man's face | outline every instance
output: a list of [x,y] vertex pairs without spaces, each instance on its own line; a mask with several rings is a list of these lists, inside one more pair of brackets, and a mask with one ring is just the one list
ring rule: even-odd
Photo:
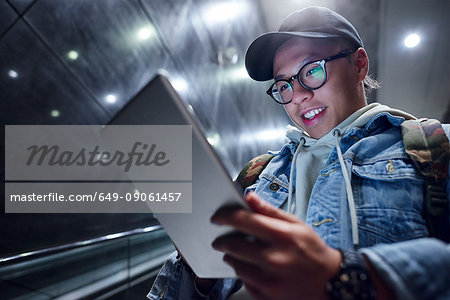
[[[365,105],[365,98],[358,94],[358,86],[361,82],[358,78],[355,64],[355,52],[348,57],[336,59],[326,63],[327,80],[323,86],[315,90],[305,90],[297,80],[293,80],[294,92],[292,102],[283,106],[293,122],[300,126],[312,137],[318,139],[327,133],[351,114]],[[293,38],[284,43],[276,52],[273,63],[275,79],[287,79],[297,74],[301,67],[307,63],[335,55],[344,50],[349,50],[329,40],[298,38]]]

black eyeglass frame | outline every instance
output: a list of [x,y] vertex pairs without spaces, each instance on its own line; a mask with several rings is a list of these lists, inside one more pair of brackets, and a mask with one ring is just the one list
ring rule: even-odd
[[[271,84],[270,88],[266,92],[273,100],[280,104],[284,105],[288,104],[292,102],[292,98],[286,102],[281,102],[275,99],[272,92],[272,89],[274,85],[281,81],[284,81],[288,83],[294,92],[293,80],[297,79],[300,84],[304,89],[309,90],[314,90],[318,89],[324,85],[327,79],[327,74],[326,70],[325,63],[336,59],[345,57],[355,52],[358,49],[349,49],[341,52],[335,55],[322,59],[313,61],[306,64],[300,68],[299,72],[295,75],[287,79],[280,79]],[[323,81],[321,85],[317,87],[313,88],[307,87],[301,80],[300,75],[303,69],[309,65],[315,63],[319,64],[322,68],[325,76]]]

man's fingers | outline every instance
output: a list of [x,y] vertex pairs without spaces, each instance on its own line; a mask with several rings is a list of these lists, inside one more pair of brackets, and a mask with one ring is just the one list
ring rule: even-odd
[[267,216],[274,218],[285,220],[291,222],[298,222],[300,221],[295,215],[289,214],[284,211],[283,210],[272,205],[268,202],[260,198],[257,194],[253,192],[249,192],[245,199],[247,203],[254,211]]
[[211,219],[212,222],[221,225],[228,225],[232,226],[239,231],[256,237],[266,242],[271,243],[274,241],[282,239],[290,234],[293,224],[300,225],[307,225],[294,215],[289,214],[265,201],[260,198],[256,193],[251,192],[246,196],[246,200],[252,210],[249,210],[237,207],[223,207],[214,214]]
[[212,247],[217,250],[225,253],[243,261],[257,266],[260,265],[263,260],[264,251],[267,249],[267,244],[264,243],[251,236],[246,235],[241,233],[233,233],[225,235],[219,237],[212,243]]
[[290,234],[291,223],[286,221],[270,217],[245,209],[229,208],[225,207],[216,212],[211,219],[212,223],[223,225],[228,225],[232,226],[237,230],[243,233],[259,238],[263,241],[270,243]]

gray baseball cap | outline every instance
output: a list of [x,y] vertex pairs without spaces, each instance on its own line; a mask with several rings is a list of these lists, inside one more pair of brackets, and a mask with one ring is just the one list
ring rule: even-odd
[[293,12],[284,19],[277,32],[269,32],[262,35],[255,39],[250,45],[247,51],[245,59],[245,66],[251,78],[258,81],[265,81],[273,78],[273,58],[278,48],[286,41],[294,37],[319,38],[338,38],[346,40],[352,43],[356,47],[363,47],[363,43],[356,29],[347,19],[335,12],[325,7],[312,6],[304,9]]

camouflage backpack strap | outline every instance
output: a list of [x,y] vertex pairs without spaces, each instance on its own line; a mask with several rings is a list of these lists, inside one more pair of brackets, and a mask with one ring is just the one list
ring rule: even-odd
[[446,183],[448,175],[449,162],[450,158],[450,150],[449,141],[439,121],[431,119],[421,119],[417,120],[408,120],[403,122],[401,126],[402,130],[403,140],[406,152],[412,160],[416,168],[425,178],[425,185],[424,189],[425,195],[425,216],[428,222],[431,235],[442,239],[448,242],[450,241],[449,206],[449,200],[446,191]]
[[274,156],[270,154],[264,154],[254,158],[250,161],[247,164],[241,171],[238,176],[236,180],[244,190],[249,186],[253,184],[258,178],[258,177],[263,170]]

